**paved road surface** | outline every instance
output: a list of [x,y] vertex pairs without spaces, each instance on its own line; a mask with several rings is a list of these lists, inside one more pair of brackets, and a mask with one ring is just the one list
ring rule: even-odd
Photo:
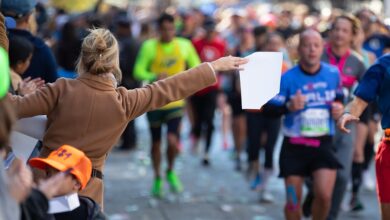
[[[250,191],[244,173],[234,172],[234,164],[231,158],[231,150],[223,150],[221,146],[221,136],[217,131],[214,136],[211,167],[207,168],[202,167],[200,161],[200,155],[195,155],[189,151],[188,123],[184,121],[182,138],[184,150],[176,165],[177,171],[181,177],[186,190],[180,195],[171,194],[166,183],[166,192],[164,198],[160,200],[153,199],[149,194],[151,185],[153,179],[148,151],[150,140],[145,117],[140,117],[137,121],[137,128],[140,134],[137,151],[128,152],[119,152],[114,150],[109,157],[105,171],[105,210],[111,220],[125,220],[130,219],[141,220],[262,220],[283,219],[284,188],[282,180],[276,177],[278,171],[275,171],[275,176],[270,180],[271,190],[275,197],[275,202],[271,204],[259,204],[257,193]],[[344,211],[338,219],[345,220],[353,219],[370,220],[379,219],[378,204],[374,193],[363,189],[362,196],[366,208],[362,213],[354,214]],[[276,164],[279,150],[277,147],[275,155]],[[219,125],[216,119],[217,130]]]

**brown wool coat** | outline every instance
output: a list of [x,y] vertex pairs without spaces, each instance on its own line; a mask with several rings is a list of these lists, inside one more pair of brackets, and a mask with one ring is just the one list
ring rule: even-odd
[[[35,93],[24,97],[14,96],[11,99],[16,109],[19,118],[29,117],[37,115],[48,115],[47,129],[43,139],[43,149],[40,156],[45,157],[52,151],[65,144],[71,145],[82,150],[91,159],[93,168],[102,171],[104,167],[106,156],[119,139],[128,122],[144,113],[161,107],[170,102],[182,99],[216,82],[216,78],[211,68],[206,64],[202,64],[197,67],[163,80],[154,83],[138,89],[128,90],[122,87],[115,88],[110,79],[90,74],[83,75],[76,79],[59,79],[54,83],[48,85]],[[103,206],[103,181],[97,178],[92,178],[85,189],[79,193],[93,199]]]

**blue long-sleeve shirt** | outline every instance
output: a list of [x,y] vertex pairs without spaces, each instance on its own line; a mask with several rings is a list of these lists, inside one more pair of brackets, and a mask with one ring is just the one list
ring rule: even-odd
[[370,67],[365,74],[359,84],[355,92],[355,95],[360,98],[367,102],[378,100],[379,109],[382,115],[382,119],[381,124],[383,129],[390,128],[390,54],[381,57],[377,60],[375,64]]
[[294,94],[301,89],[302,95],[306,97],[306,104],[304,109],[299,111],[285,113],[285,117],[283,123],[283,132],[285,136],[292,137],[318,137],[328,135],[333,135],[335,130],[335,122],[331,114],[331,105],[333,101],[337,100],[341,89],[339,71],[334,67],[325,63],[321,63],[321,68],[317,73],[313,74],[307,73],[298,65],[289,70],[282,76],[280,89],[280,93],[270,101],[267,105],[270,105],[284,107]]

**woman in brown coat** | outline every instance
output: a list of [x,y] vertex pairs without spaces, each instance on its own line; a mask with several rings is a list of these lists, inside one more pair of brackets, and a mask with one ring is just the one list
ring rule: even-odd
[[40,156],[45,158],[52,151],[65,144],[79,148],[91,159],[93,166],[92,178],[87,186],[80,194],[91,198],[103,206],[103,177],[102,172],[107,154],[118,140],[128,122],[146,112],[159,108],[173,101],[182,99],[216,82],[216,72],[240,69],[239,66],[246,63],[245,59],[233,57],[225,57],[210,63],[205,63],[175,76],[151,84],[139,89],[128,90],[117,85],[121,78],[119,67],[118,44],[115,38],[107,29],[95,29],[84,39],[80,56],[77,67],[79,75],[78,79],[58,79],[55,83],[49,84],[35,93],[22,97],[13,95],[12,100],[19,118],[29,117],[39,115],[48,115],[47,129],[43,139],[43,146]]

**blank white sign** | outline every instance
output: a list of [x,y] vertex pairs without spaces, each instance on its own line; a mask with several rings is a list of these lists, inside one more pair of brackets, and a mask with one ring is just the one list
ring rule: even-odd
[[259,109],[271,99],[280,92],[280,84],[282,67],[283,55],[281,52],[257,52],[245,57],[249,60],[247,64],[243,65],[244,70],[240,72],[240,81],[241,91],[242,105],[242,109]]

